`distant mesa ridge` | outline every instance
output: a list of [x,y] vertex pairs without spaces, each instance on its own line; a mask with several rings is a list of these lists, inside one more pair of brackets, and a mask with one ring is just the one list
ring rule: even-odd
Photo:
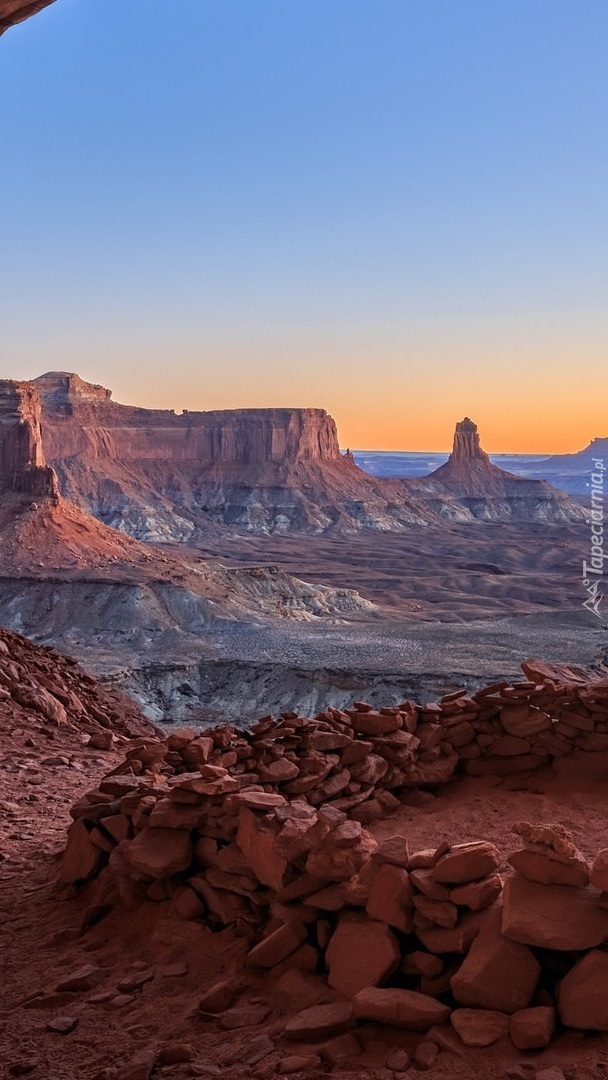
[[79,377],[76,373],[66,372],[48,372],[34,379],[33,383],[37,389],[42,400],[48,403],[52,402],[58,405],[70,403],[74,400],[101,402],[110,400],[112,396],[112,391],[100,385],[87,382]]
[[322,408],[283,408],[200,411],[184,410],[180,415],[171,409],[155,410],[119,404],[111,399],[112,392],[102,386],[86,382],[73,372],[50,372],[33,380],[41,396],[45,418],[45,443],[49,460],[83,452],[89,454],[104,453],[103,446],[97,447],[93,429],[108,432],[103,444],[113,443],[115,451],[124,458],[190,461],[212,464],[294,463],[307,460],[338,460],[340,453],[335,422]]
[[424,478],[377,478],[360,469],[349,452],[341,455],[335,421],[323,408],[282,408],[193,411],[154,410],[116,403],[109,389],[82,379],[75,372],[48,372],[28,383],[0,382],[2,418],[0,481],[6,489],[60,495],[107,524],[141,541],[191,541],[227,527],[256,533],[355,531],[366,528],[397,532],[407,526],[472,521],[568,521],[581,519],[584,509],[545,482],[520,478],[493,465],[481,447],[476,424],[467,416],[456,425],[452,455],[446,463]]

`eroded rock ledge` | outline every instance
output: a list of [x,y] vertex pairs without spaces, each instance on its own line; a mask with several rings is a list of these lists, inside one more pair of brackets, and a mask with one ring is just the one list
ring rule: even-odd
[[30,2],[24,2],[24,0],[0,0],[0,35],[12,26],[29,18],[54,2],[54,0],[30,0]]

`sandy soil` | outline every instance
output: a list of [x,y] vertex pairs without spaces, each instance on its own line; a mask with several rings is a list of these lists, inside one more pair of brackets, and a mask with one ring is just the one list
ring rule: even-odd
[[[308,580],[357,589],[363,596],[385,607],[392,616],[459,621],[580,608],[585,597],[581,584],[581,567],[588,539],[585,524],[500,524],[476,522],[472,525],[453,525],[405,528],[399,534],[368,532],[338,538],[282,536],[223,538],[207,542],[203,551],[229,559],[238,564],[271,561]],[[184,552],[185,548],[177,546],[171,550]]]

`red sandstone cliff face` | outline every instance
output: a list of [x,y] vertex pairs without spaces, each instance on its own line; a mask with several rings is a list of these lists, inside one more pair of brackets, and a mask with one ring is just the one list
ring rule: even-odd
[[83,453],[98,459],[113,455],[123,460],[172,461],[199,463],[205,466],[223,464],[294,464],[301,461],[338,460],[340,455],[335,421],[323,409],[263,409],[176,413],[172,410],[150,410],[118,404],[111,400],[111,392],[100,386],[87,383],[72,373],[48,373],[34,380],[43,402],[45,417],[45,445],[49,458],[64,458]]
[[62,494],[105,521],[145,540],[188,540],[197,531],[228,525],[260,533],[294,529],[319,533],[334,527],[352,530],[363,527],[397,530],[405,523],[429,521],[399,484],[372,478],[357,467],[351,457],[341,456],[335,422],[323,409],[263,409],[198,412],[142,409],[112,402],[110,392],[67,372],[49,373],[33,381],[43,401],[45,453],[58,472]]
[[45,453],[58,475],[61,493],[89,513],[139,539],[149,541],[196,540],[226,526],[255,533],[350,531],[366,528],[397,532],[406,525],[471,520],[568,521],[583,517],[583,509],[545,483],[518,478],[494,466],[480,447],[476,426],[467,418],[457,426],[453,454],[446,464],[422,481],[377,479],[363,472],[349,455],[340,454],[335,421],[322,409],[265,409],[198,412],[144,409],[112,402],[110,391],[65,372],[50,372],[29,384],[40,393],[43,414],[42,437]]
[[55,0],[20,0],[0,0],[0,35],[11,26],[24,20],[50,5]]
[[52,468],[46,466],[42,445],[41,418],[41,408],[38,394],[31,384],[0,380],[0,492],[13,491],[40,497],[49,496],[55,498],[57,494],[56,478]]

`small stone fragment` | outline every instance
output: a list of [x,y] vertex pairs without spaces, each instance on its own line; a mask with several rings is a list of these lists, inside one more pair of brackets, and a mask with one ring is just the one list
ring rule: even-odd
[[389,1055],[386,1061],[386,1067],[395,1072],[406,1072],[410,1066],[410,1056],[406,1050],[397,1050]]
[[445,1023],[452,1009],[429,997],[416,991],[397,989],[382,989],[374,987],[368,987],[358,992],[353,1001],[354,1016],[358,1019],[367,1020],[417,1031],[425,1031],[435,1024]]
[[306,1009],[290,1019],[285,1026],[284,1034],[287,1039],[298,1041],[305,1041],[324,1038],[350,1030],[355,1026],[352,1003],[339,1001],[332,1003],[316,1005]]
[[64,1035],[71,1033],[76,1027],[78,1023],[78,1018],[71,1016],[62,1016],[61,1015],[53,1018],[46,1023],[46,1030],[52,1032]]
[[247,955],[246,964],[251,967],[272,968],[279,964],[297,949],[305,940],[307,936],[307,931],[304,924],[294,919],[280,927],[257,944]]
[[520,1050],[527,1050],[540,1049],[549,1045],[555,1031],[556,1021],[555,1008],[548,1006],[539,1006],[520,1010],[512,1014],[510,1021],[509,1033],[514,1046]]
[[68,975],[64,977],[56,984],[55,989],[60,992],[64,991],[79,992],[91,990],[105,979],[105,974],[101,969],[94,965],[85,965]]
[[499,851],[494,845],[486,841],[475,841],[467,843],[452,845],[448,853],[442,856],[433,868],[433,877],[437,882],[456,885],[476,880],[491,874],[500,866],[501,858]]
[[504,1012],[482,1009],[472,1009],[464,1008],[454,1010],[450,1017],[450,1022],[461,1039],[466,1046],[479,1047],[489,1046],[505,1036],[509,1031],[509,1018]]
[[160,1049],[158,1057],[159,1063],[164,1066],[169,1066],[192,1061],[196,1055],[195,1049],[192,1044],[182,1043],[172,1043],[166,1045]]
[[345,1033],[334,1038],[323,1044],[319,1047],[319,1054],[323,1062],[333,1068],[357,1058],[361,1053],[361,1047],[355,1035],[351,1033]]
[[315,1055],[287,1055],[280,1060],[279,1069],[281,1074],[288,1075],[298,1072],[305,1072],[319,1067],[321,1063],[319,1056]]
[[419,1043],[415,1049],[413,1055],[413,1061],[415,1066],[422,1071],[427,1071],[432,1069],[439,1055],[439,1046],[434,1042],[425,1040]]
[[234,1030],[245,1027],[254,1027],[264,1022],[270,1013],[270,1008],[262,1004],[253,1004],[249,1005],[235,1006],[223,1013],[220,1017],[219,1021],[220,1027],[224,1030]]

